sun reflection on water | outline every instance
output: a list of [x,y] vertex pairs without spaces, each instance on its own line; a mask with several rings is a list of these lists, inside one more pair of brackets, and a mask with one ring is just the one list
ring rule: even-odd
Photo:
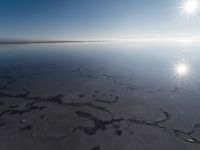
[[178,64],[175,69],[177,75],[180,76],[186,76],[189,72],[189,68],[186,64],[182,63],[180,64]]
[[185,82],[189,83],[191,80],[191,67],[188,63],[184,62],[179,62],[181,63],[177,63],[174,67],[173,70],[174,74],[173,76],[176,82],[177,80],[178,84],[187,83]]

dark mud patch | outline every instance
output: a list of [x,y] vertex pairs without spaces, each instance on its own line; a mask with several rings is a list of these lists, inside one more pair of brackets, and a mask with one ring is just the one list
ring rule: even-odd
[[116,130],[115,133],[116,135],[121,136],[122,134],[122,130]]
[[79,94],[78,96],[79,98],[83,98],[87,95],[83,94]]
[[26,131],[32,130],[32,126],[31,125],[27,125],[27,126],[20,128],[20,130],[21,132]]
[[94,147],[90,150],[100,150],[100,146],[95,146],[97,147]]

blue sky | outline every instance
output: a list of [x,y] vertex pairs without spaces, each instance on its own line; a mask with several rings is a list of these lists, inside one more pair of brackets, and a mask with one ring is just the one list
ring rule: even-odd
[[45,39],[98,39],[121,38],[135,38],[140,37],[163,36],[198,36],[200,33],[200,19],[198,16],[188,19],[184,16],[180,14],[182,10],[178,9],[183,0],[0,0],[0,38],[14,38]]

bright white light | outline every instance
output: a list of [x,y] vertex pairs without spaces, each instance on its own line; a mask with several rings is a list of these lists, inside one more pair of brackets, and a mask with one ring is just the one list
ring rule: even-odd
[[189,70],[190,69],[186,66],[188,65],[182,64],[180,64],[176,66],[176,73],[181,76],[183,76],[187,74]]
[[184,14],[188,15],[192,15],[197,13],[198,10],[199,12],[199,4],[198,0],[187,0],[183,2],[183,6],[182,7]]
[[179,86],[181,83],[185,83],[185,81],[189,81],[191,78],[193,74],[193,69],[190,63],[189,62],[185,62],[187,61],[183,58],[183,55],[181,60],[180,58],[180,61],[176,63],[172,70],[173,70],[173,73],[172,77],[174,77],[176,81],[178,81]]
[[195,0],[189,0],[185,2],[184,7],[185,12],[189,13],[193,13],[196,12],[196,11],[198,7],[198,2]]

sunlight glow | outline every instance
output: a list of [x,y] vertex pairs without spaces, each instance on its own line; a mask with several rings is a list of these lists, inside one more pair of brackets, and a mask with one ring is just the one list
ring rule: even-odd
[[186,0],[184,1],[183,2],[182,7],[181,7],[183,11],[184,14],[188,16],[194,15],[198,13],[196,12],[198,12],[200,7],[199,6],[199,1],[197,0]]
[[189,70],[188,66],[184,64],[179,64],[178,66],[177,64],[175,71],[176,69],[176,74],[180,76],[184,76],[187,75],[187,74]]
[[174,80],[178,85],[179,86],[186,83],[191,83],[191,81],[194,76],[194,69],[192,64],[193,63],[189,61],[191,60],[187,60],[187,57],[181,53],[179,53],[178,60],[179,61],[176,61],[173,65],[172,63],[173,67],[169,70],[173,71],[172,74],[172,76],[170,78]]
[[192,1],[190,0],[186,2],[185,1],[184,7],[184,11],[188,13],[193,13],[197,10],[198,6],[198,5],[197,1],[193,0]]

